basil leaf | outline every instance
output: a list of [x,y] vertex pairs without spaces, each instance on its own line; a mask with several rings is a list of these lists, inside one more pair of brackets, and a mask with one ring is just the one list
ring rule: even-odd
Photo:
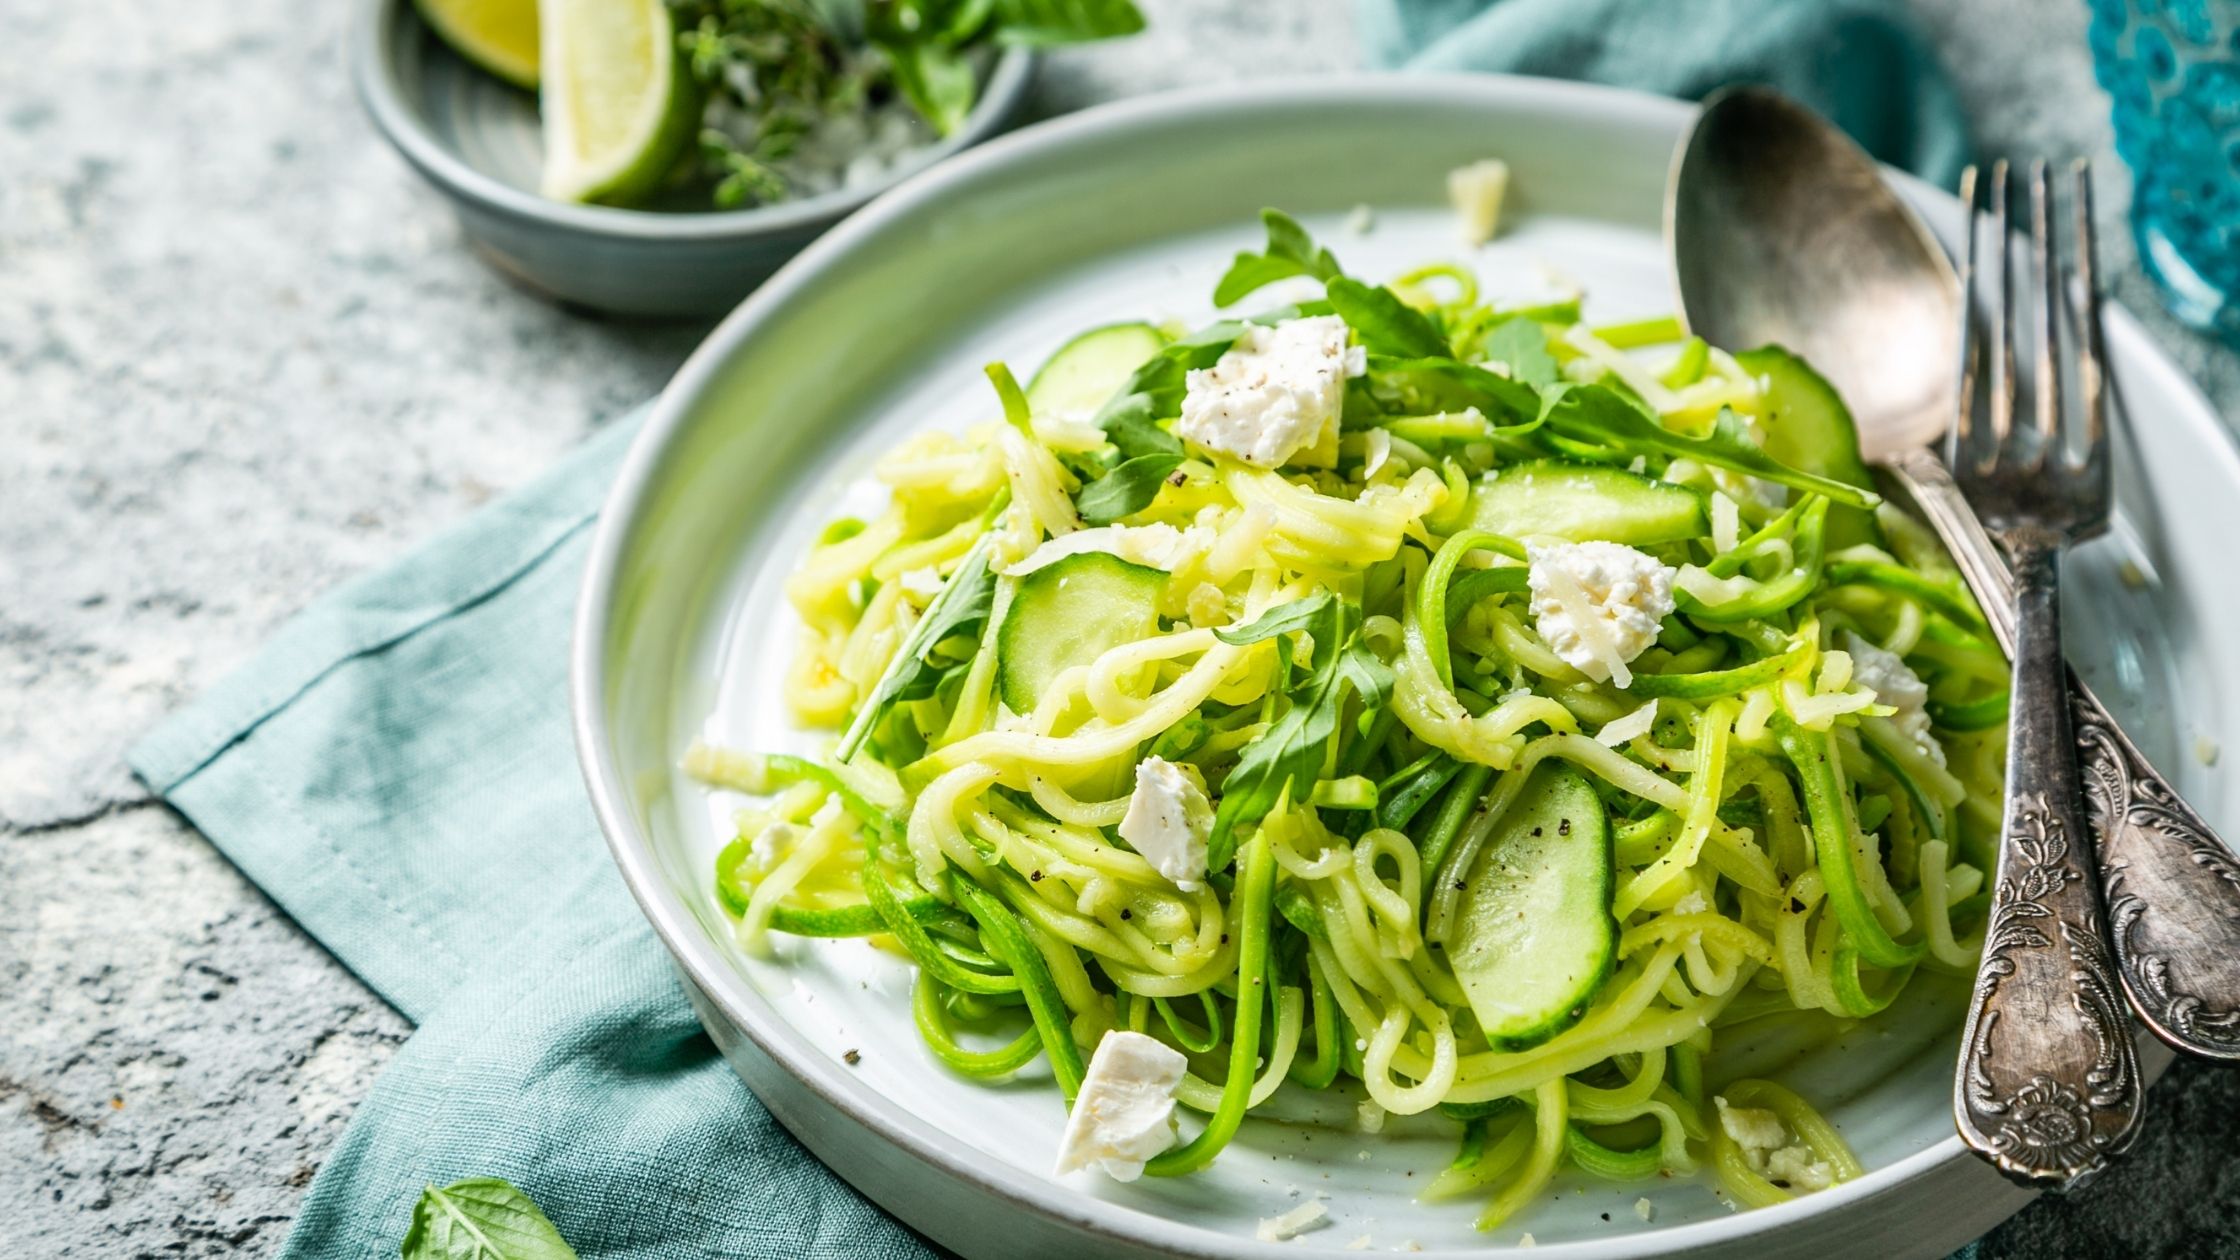
[[851,758],[894,702],[913,690],[923,674],[934,668],[926,659],[935,645],[952,636],[970,633],[987,619],[992,606],[995,576],[989,564],[995,540],[994,532],[983,534],[907,636],[842,737],[836,755],[843,763]]
[[1145,28],[1145,19],[1131,0],[996,0],[998,42],[1011,45],[1036,46],[1083,42],[1138,33]]
[[578,1260],[577,1254],[528,1195],[500,1178],[465,1179],[442,1189],[428,1186],[414,1207],[411,1224],[401,1243],[401,1260]]
[[1212,299],[1217,306],[1229,306],[1265,285],[1294,276],[1307,276],[1327,282],[1343,274],[1340,265],[1328,249],[1319,247],[1300,223],[1280,211],[1271,208],[1261,211],[1269,242],[1264,253],[1239,252],[1217,285]]
[[1452,358],[1451,348],[1423,313],[1409,306],[1387,288],[1367,285],[1347,277],[1332,279],[1326,288],[1330,302],[1371,355],[1389,355],[1404,358]]
[[1697,438],[1670,431],[1646,408],[1613,390],[1599,385],[1558,385],[1543,395],[1542,417],[1550,434],[1573,441],[1596,444],[1624,455],[1658,455],[1687,458],[1822,495],[1832,501],[1870,509],[1881,503],[1878,495],[1837,480],[1793,468],[1769,457],[1753,440],[1737,414],[1722,409],[1712,433]]
[[1327,589],[1305,598],[1270,609],[1244,627],[1216,629],[1215,634],[1220,641],[1235,646],[1243,646],[1262,641],[1283,633],[1310,628],[1323,614],[1333,597]]
[[1544,389],[1555,384],[1559,378],[1557,362],[1548,351],[1545,331],[1533,320],[1512,318],[1497,326],[1488,335],[1484,343],[1487,357],[1508,365],[1512,378],[1539,389]]
[[1076,498],[1076,510],[1083,520],[1093,525],[1109,524],[1141,510],[1150,504],[1184,458],[1180,453],[1155,451],[1130,457],[1082,488]]

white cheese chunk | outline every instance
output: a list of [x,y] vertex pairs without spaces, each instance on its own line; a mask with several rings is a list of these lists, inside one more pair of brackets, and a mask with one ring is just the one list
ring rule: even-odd
[[1260,1242],[1283,1242],[1328,1223],[1328,1212],[1319,1200],[1308,1200],[1273,1218],[1263,1218],[1259,1222],[1254,1235]]
[[1617,747],[1649,733],[1653,728],[1659,707],[1654,699],[1638,708],[1604,725],[1594,736],[1597,742],[1609,747]]
[[1167,1149],[1175,1141],[1174,1094],[1186,1071],[1187,1059],[1179,1052],[1144,1034],[1123,1030],[1108,1031],[1095,1049],[1062,1136],[1055,1171],[1060,1175],[1096,1166],[1119,1181],[1139,1179],[1145,1162]]
[[802,837],[801,829],[788,822],[776,821],[765,827],[755,836],[750,845],[749,854],[757,868],[765,873],[771,871],[791,853]]
[[1248,328],[1212,367],[1189,372],[1177,433],[1186,441],[1206,451],[1227,455],[1256,466],[1272,468],[1293,462],[1322,466],[1335,465],[1346,379],[1366,372],[1365,351],[1347,345],[1348,331],[1343,319],[1328,315]]
[[1655,1204],[1646,1197],[1638,1198],[1634,1206],[1634,1212],[1639,1219],[1645,1222],[1653,1221],[1655,1213]]
[[1113,525],[1078,530],[1046,540],[1024,559],[1001,570],[1006,576],[1022,576],[1071,555],[1093,552],[1109,553],[1131,563],[1173,572],[1206,553],[1215,540],[1212,531],[1196,524],[1182,529],[1162,523],[1139,526]]
[[1793,1138],[1776,1114],[1769,1110],[1731,1106],[1723,1096],[1715,1098],[1723,1132],[1737,1145],[1748,1167],[1773,1182],[1795,1190],[1810,1191],[1824,1189],[1836,1182],[1833,1167],[1817,1158],[1808,1144]]
[[1769,1180],[1794,1190],[1813,1191],[1825,1189],[1834,1184],[1834,1170],[1825,1162],[1814,1159],[1810,1148],[1801,1144],[1793,1144],[1774,1151],[1767,1157],[1765,1174]]
[[1852,667],[1851,682],[1874,693],[1877,702],[1898,709],[1890,720],[1924,756],[1940,767],[1946,766],[1945,752],[1931,731],[1932,722],[1926,708],[1929,693],[1927,685],[1905,663],[1901,657],[1849,630],[1842,636]]
[[1206,872],[1207,842],[1215,814],[1204,789],[1188,771],[1154,755],[1139,763],[1128,807],[1117,829],[1120,836],[1181,892],[1197,891]]
[[1674,610],[1674,570],[1635,548],[1607,541],[1528,543],[1529,583],[1538,634],[1556,655],[1596,681],[1614,681],[1620,687],[1631,686],[1629,663],[1656,641],[1661,621]]
[[1483,245],[1495,235],[1498,229],[1510,173],[1507,163],[1498,159],[1486,159],[1449,171],[1448,180],[1449,198],[1459,216],[1464,240],[1473,247]]

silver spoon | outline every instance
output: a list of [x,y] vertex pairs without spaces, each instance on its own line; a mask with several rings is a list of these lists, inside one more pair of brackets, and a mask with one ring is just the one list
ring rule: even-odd
[[[1956,410],[1960,286],[1941,248],[1853,142],[1809,110],[1766,88],[1738,88],[1712,97],[1678,151],[1668,189],[1665,224],[1685,323],[1714,344],[1747,347],[1775,341],[1804,356],[1838,388],[1854,410],[1866,452],[1923,511],[1980,597],[1996,638],[2013,651],[2012,589],[2005,563],[1928,445],[1941,438]],[[2154,771],[2088,690],[2072,674],[2073,720],[2121,984],[2141,1022],[2175,1050],[2240,1063],[2240,862]]]

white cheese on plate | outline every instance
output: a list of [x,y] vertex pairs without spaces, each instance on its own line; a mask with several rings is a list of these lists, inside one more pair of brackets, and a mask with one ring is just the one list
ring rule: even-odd
[[1794,1190],[1811,1191],[1827,1188],[1835,1182],[1834,1169],[1826,1162],[1816,1159],[1809,1145],[1793,1137],[1772,1110],[1731,1106],[1723,1096],[1715,1099],[1723,1132],[1737,1145],[1748,1167],[1773,1182]]
[[750,845],[749,854],[758,869],[766,874],[780,864],[798,844],[802,836],[801,829],[788,822],[774,821],[757,833]]
[[1629,663],[1656,641],[1661,621],[1675,609],[1672,588],[1675,571],[1645,553],[1626,545],[1604,541],[1528,543],[1529,584],[1538,635],[1557,656],[1596,681],[1615,681],[1619,687],[1631,686]]
[[1308,1200],[1273,1218],[1264,1218],[1259,1221],[1255,1234],[1257,1240],[1267,1242],[1281,1242],[1288,1241],[1307,1231],[1320,1227],[1328,1222],[1328,1210],[1319,1200]]
[[1944,750],[1931,731],[1932,722],[1926,708],[1929,692],[1926,683],[1897,655],[1847,629],[1842,638],[1852,666],[1851,682],[1874,693],[1877,702],[1897,709],[1890,721],[1924,756],[1941,768],[1947,764]]
[[1048,539],[1023,559],[1001,570],[1006,576],[1022,576],[1068,556],[1090,552],[1108,553],[1133,564],[1174,572],[1205,553],[1214,543],[1213,531],[1199,524],[1180,529],[1166,523],[1137,526],[1113,525],[1078,530]]
[[1330,315],[1249,327],[1212,367],[1189,372],[1176,434],[1199,448],[1269,469],[1293,462],[1323,466],[1335,465],[1346,379],[1366,372],[1365,351],[1347,345],[1348,329],[1341,317]]
[[1144,1034],[1123,1030],[1107,1031],[1094,1052],[1062,1135],[1055,1170],[1060,1175],[1096,1166],[1117,1180],[1133,1181],[1140,1177],[1145,1163],[1172,1145],[1175,1139],[1174,1094],[1186,1071],[1187,1061],[1181,1053]]
[[1188,771],[1162,758],[1151,755],[1138,764],[1129,805],[1118,827],[1118,834],[1181,892],[1197,891],[1206,872],[1207,845],[1215,813],[1202,786]]
[[1459,218],[1465,242],[1474,247],[1483,245],[1495,235],[1498,229],[1510,173],[1507,163],[1498,159],[1486,159],[1451,170],[1448,176],[1448,194]]

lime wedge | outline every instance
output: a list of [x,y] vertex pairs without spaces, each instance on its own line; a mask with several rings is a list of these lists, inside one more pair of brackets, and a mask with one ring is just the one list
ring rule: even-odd
[[641,198],[661,182],[697,129],[700,102],[696,84],[680,60],[670,11],[664,0],[541,0],[541,105],[546,149],[541,192],[556,200],[621,204]]
[[446,44],[474,64],[517,86],[536,89],[539,78],[539,26],[536,0],[416,0],[419,14]]

